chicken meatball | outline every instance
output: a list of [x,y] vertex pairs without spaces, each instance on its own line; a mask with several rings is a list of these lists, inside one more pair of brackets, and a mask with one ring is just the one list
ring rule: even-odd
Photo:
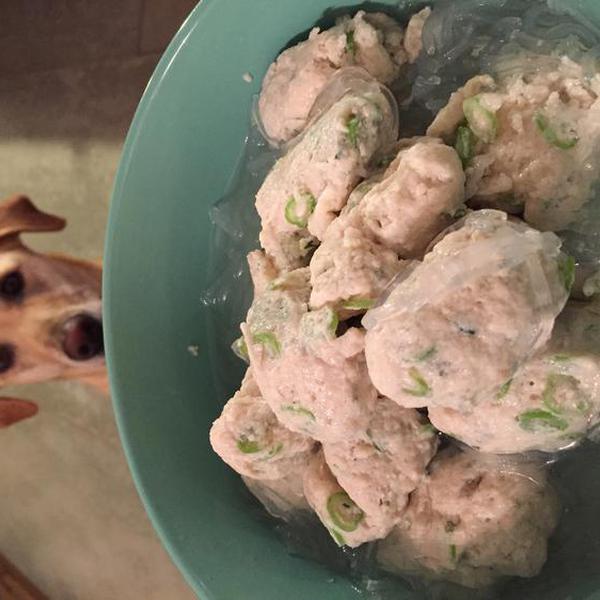
[[[361,67],[382,83],[390,83],[399,75],[401,66],[406,62],[407,58],[403,45],[403,30],[393,19],[382,13],[366,13],[360,10],[352,19],[344,18],[333,28],[321,32],[317,27],[312,30],[308,39],[284,51],[269,68],[263,82],[258,104],[259,115],[266,135],[274,142],[283,142],[289,140],[303,130],[307,123],[311,109],[319,94],[340,68],[355,65]],[[415,51],[421,38],[416,24],[411,30],[411,52]]]
[[343,335],[336,337],[338,315],[328,307],[314,311],[308,311],[308,268],[282,274],[270,283],[264,293],[256,296],[242,329],[254,375],[263,397],[282,423],[293,431],[309,435],[319,441],[345,439],[356,431],[363,431],[377,394],[368,376],[364,354],[364,330],[350,327]]
[[600,419],[600,344],[594,328],[598,322],[598,314],[587,304],[570,302],[557,320],[551,340],[545,348],[521,368],[512,379],[508,380],[491,396],[483,401],[470,414],[434,406],[429,411],[430,420],[440,430],[484,452],[513,453],[535,450],[551,452],[568,447],[581,440]]
[[404,272],[381,305],[369,311],[362,321],[367,330],[365,351],[370,376],[379,392],[406,407],[442,406],[468,411],[513,376],[518,366],[546,343],[550,336],[555,318],[566,302],[573,277],[573,263],[560,253],[560,242],[554,234],[537,232],[524,224],[509,221],[505,213],[487,210],[468,214],[460,227],[444,236],[410,273]]
[[600,99],[600,76],[586,77],[581,66],[564,57],[531,73],[522,73],[502,78],[496,84],[488,78],[479,76],[467,84],[468,89],[452,96],[449,107],[442,110],[428,131],[430,135],[444,134],[448,142],[453,137],[466,165],[467,195],[472,206],[501,208],[516,213],[523,211],[525,220],[537,229],[555,231],[561,230],[577,218],[577,211],[590,199],[598,165],[597,150],[600,140]]
[[307,312],[299,329],[285,338],[279,350],[275,354],[270,347],[258,342],[248,326],[243,327],[248,346],[251,363],[255,369],[257,381],[264,397],[281,422],[290,429],[310,436],[320,441],[345,439],[356,431],[365,431],[365,424],[377,395],[369,379],[364,356],[364,332],[352,327],[337,339],[331,331],[331,309]]
[[443,579],[474,588],[487,586],[503,576],[533,577],[539,572],[546,560],[548,539],[557,524],[559,509],[558,500],[541,470],[479,460],[474,455],[450,452],[442,453],[433,463],[430,475],[411,497],[411,501],[402,521],[378,547],[378,560],[384,569],[401,574],[419,574],[435,579]]
[[304,493],[308,503],[339,546],[356,547],[366,542],[383,538],[387,532],[385,527],[381,527],[378,519],[372,520],[371,516],[358,506],[354,501],[338,483],[326,463],[320,451],[311,460],[304,476]]
[[344,219],[339,216],[340,224],[344,223],[344,227],[331,227],[320,247],[316,251],[310,264],[312,290],[310,298],[311,307],[318,308],[329,305],[340,311],[364,310],[372,305],[388,284],[406,263],[400,260],[395,252],[387,248],[376,241],[356,223],[355,219]]
[[379,398],[370,417],[365,436],[332,443],[323,443],[323,451],[327,464],[340,485],[379,527],[388,531],[397,523],[408,501],[408,496],[424,478],[426,467],[436,452],[438,440],[437,434],[425,418],[413,409],[404,409],[386,398]]
[[459,157],[453,149],[443,144],[422,140],[400,153],[387,170],[382,180],[366,193],[358,208],[363,223],[374,239],[404,258],[415,258],[420,256],[435,236],[451,223],[451,217],[464,203],[464,175]]
[[289,270],[307,264],[309,251],[322,238],[328,226],[345,204],[354,186],[369,173],[370,163],[374,156],[393,143],[397,126],[391,101],[375,86],[361,94],[348,93],[337,101],[308,128],[302,139],[279,160],[267,176],[256,197],[256,206],[262,225],[260,236],[261,245],[274,259],[278,269]]
[[310,264],[312,289],[310,306],[319,307],[327,304],[343,311],[370,308],[396,274],[406,266],[398,257],[409,258],[419,256],[437,233],[451,222],[451,216],[462,206],[464,178],[461,164],[454,150],[434,139],[416,138],[409,146],[399,142],[401,150],[384,173],[359,185],[339,217],[332,222]]
[[251,369],[249,369],[240,389],[226,405],[220,417],[214,422],[210,432],[210,441],[215,452],[230,466],[240,474],[257,479],[274,480],[286,476],[290,470],[306,465],[315,442],[307,436],[292,432],[280,424],[266,402],[262,398],[253,378]]

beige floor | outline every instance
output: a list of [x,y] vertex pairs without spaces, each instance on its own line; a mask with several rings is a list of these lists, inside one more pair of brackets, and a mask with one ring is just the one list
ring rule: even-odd
[[[161,50],[194,2],[187,0],[64,0],[29,2],[0,2],[0,198],[14,192],[27,192],[41,207],[67,217],[69,226],[64,233],[32,236],[29,241],[39,249],[52,249],[91,259],[101,255],[111,186],[128,123]],[[12,390],[38,401],[42,410],[36,418],[0,433],[0,549],[54,600],[187,600],[194,597],[158,542],[135,492],[119,443],[109,400],[75,383],[57,383]]]

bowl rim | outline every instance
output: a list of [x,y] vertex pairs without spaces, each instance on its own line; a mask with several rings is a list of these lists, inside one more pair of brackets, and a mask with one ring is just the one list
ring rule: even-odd
[[[113,240],[120,220],[120,206],[125,186],[125,180],[136,149],[137,141],[155,95],[180,51],[194,31],[201,23],[208,7],[214,5],[217,0],[199,0],[177,31],[162,54],[151,75],[139,101],[127,133],[119,161],[112,190],[110,196],[109,215],[104,244],[102,291],[103,303],[103,320],[107,323],[113,322],[112,304],[108,299],[112,297],[113,283],[109,266],[113,261]],[[211,598],[211,593],[202,580],[195,578],[172,542],[158,510],[154,506],[144,484],[136,456],[127,432],[122,386],[114,358],[116,341],[111,326],[104,326],[105,356],[109,378],[111,401],[119,435],[119,440],[124,452],[129,471],[145,511],[162,545],[192,591],[197,594],[199,587],[205,598]]]

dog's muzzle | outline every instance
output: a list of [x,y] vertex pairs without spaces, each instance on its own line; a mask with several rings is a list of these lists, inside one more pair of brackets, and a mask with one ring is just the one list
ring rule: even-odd
[[62,346],[63,350],[68,357],[75,361],[84,361],[89,360],[104,353],[102,321],[97,318],[88,314],[78,314],[68,319],[63,325],[63,335]]

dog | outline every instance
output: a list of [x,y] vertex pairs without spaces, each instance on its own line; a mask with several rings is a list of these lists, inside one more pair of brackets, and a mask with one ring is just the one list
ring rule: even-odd
[[[66,224],[65,219],[40,211],[27,196],[17,195],[0,204],[0,386],[31,383],[60,379],[79,379],[107,392],[108,386],[104,356],[101,309],[101,291],[102,269],[100,263],[78,260],[62,255],[38,253],[27,247],[20,237],[23,233],[62,231]],[[13,397],[0,397],[0,427],[5,427],[37,414],[37,404]]]

